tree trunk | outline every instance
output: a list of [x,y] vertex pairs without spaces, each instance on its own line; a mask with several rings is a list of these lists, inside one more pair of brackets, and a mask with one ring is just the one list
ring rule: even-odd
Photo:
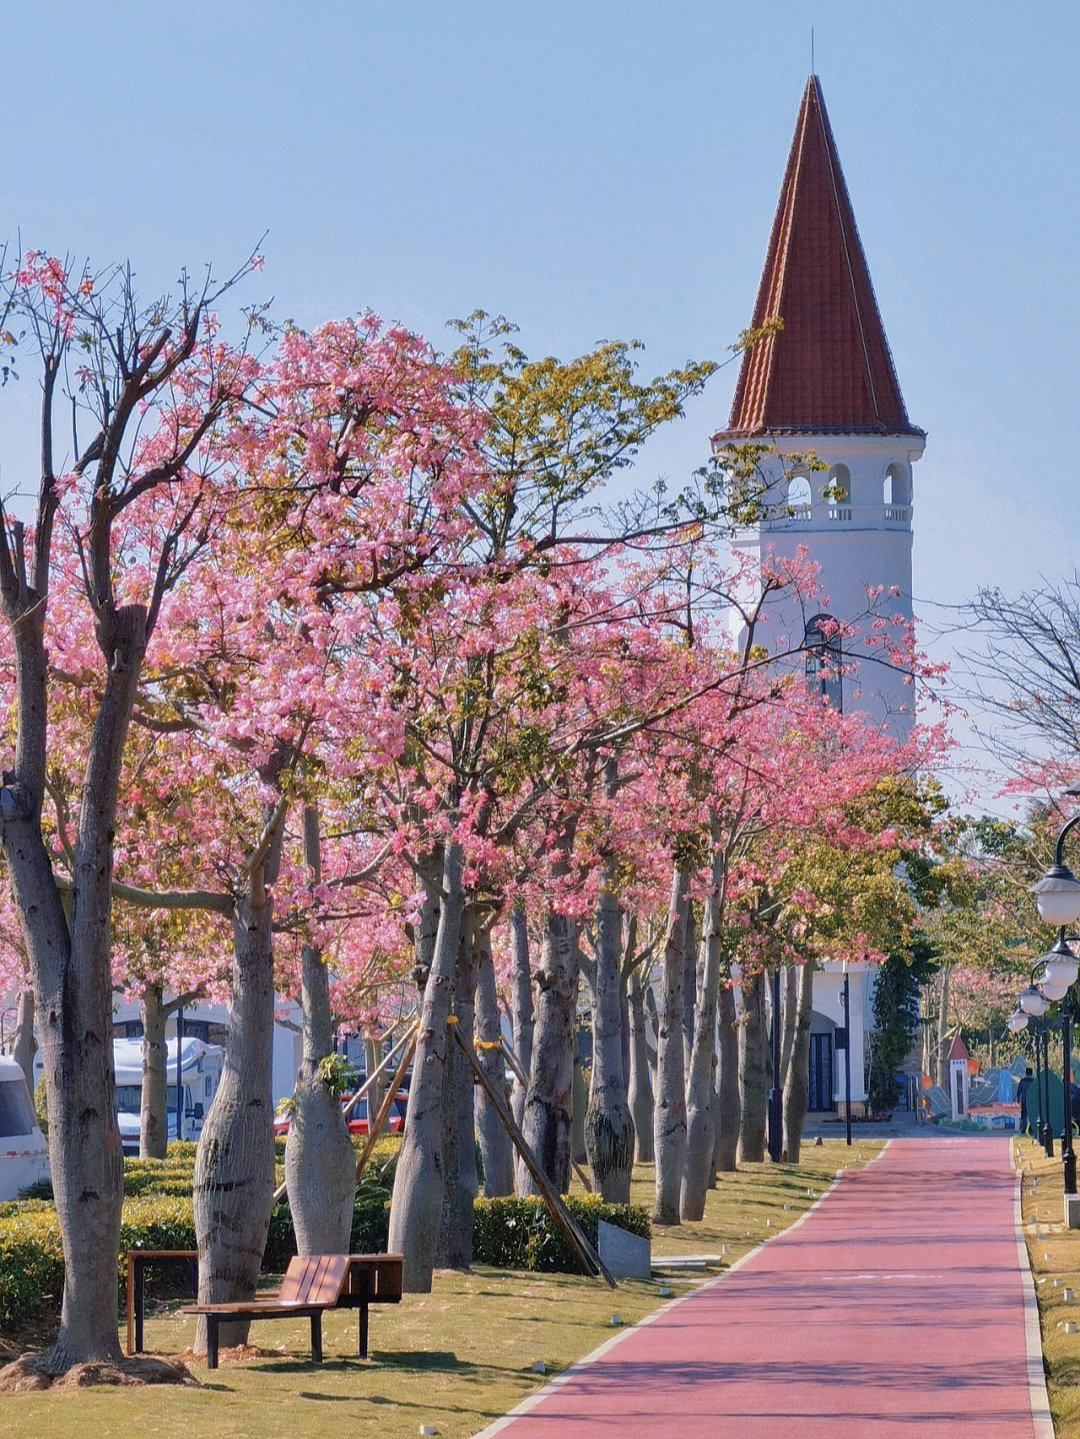
[[948,1009],[951,965],[944,965],[941,970],[940,1003],[938,1016],[936,1053],[937,1065],[936,1083],[948,1092]]
[[18,997],[14,1045],[12,1056],[21,1069],[32,1094],[35,1087],[33,1068],[37,1045],[34,1029],[35,1011],[33,989],[29,987],[20,992]]
[[764,980],[762,972],[758,969],[748,981],[745,976],[742,985],[743,1012],[739,1022],[739,1083],[741,1106],[738,1160],[743,1163],[761,1163],[765,1156],[765,1130],[767,1101],[765,1065]]
[[686,911],[685,953],[683,983],[683,1039],[684,1073],[689,1078],[693,1053],[695,1008],[699,963],[694,904],[688,900]]
[[716,1059],[716,1002],[722,957],[722,917],[725,856],[719,842],[718,830],[714,825],[711,886],[704,908],[696,981],[695,1023],[687,1089],[687,1141],[680,1202],[681,1219],[698,1221],[703,1217],[707,1191],[712,1173],[715,1143],[714,1094]]
[[105,662],[105,682],[88,746],[74,845],[69,924],[41,832],[47,745],[47,659],[44,641],[45,600],[9,572],[4,588],[4,605],[15,649],[17,728],[13,769],[4,775],[0,806],[0,835],[33,977],[47,1095],[52,1183],[65,1261],[65,1275],[60,1330],[48,1363],[54,1373],[64,1372],[74,1363],[118,1358],[116,1272],[123,1191],[123,1158],[116,1118],[112,1036],[110,917],[117,791],[126,735],[146,645],[146,611],[142,606],[104,607],[98,617],[97,637]]
[[[621,961],[622,957],[620,910],[615,888],[614,860],[605,855],[597,913],[596,973],[592,1015],[592,1066],[585,1124],[585,1142],[594,1188],[608,1202],[629,1203],[634,1144],[634,1126],[627,1100],[623,1057]],[[605,796],[615,797],[615,760],[611,756],[605,761],[603,773]]]
[[737,1157],[741,1120],[741,1105],[739,1085],[739,1029],[737,1024],[734,991],[727,983],[720,986],[718,994],[718,1116],[715,1153],[716,1169],[722,1173],[736,1172]]
[[[480,1064],[496,1092],[505,1095],[505,1064],[502,1051],[502,1035],[492,956],[490,926],[485,924],[478,933],[477,944],[476,1025],[477,1035],[476,1051]],[[485,1090],[479,1084],[475,1089],[475,1120],[482,1162],[484,1195],[489,1198],[511,1195],[514,1191],[513,1144]]]
[[[302,1059],[294,1090],[294,1110],[286,1142],[285,1178],[299,1255],[349,1253],[356,1178],[355,1155],[338,1095],[330,1091],[319,1071],[320,1063],[333,1053],[333,1031],[328,970],[318,949],[306,943],[302,948],[302,984],[303,1040]],[[321,857],[318,815],[314,805],[306,805],[303,814],[304,857],[311,885],[321,884]]]
[[[512,1044],[525,1079],[524,1083],[515,1073],[512,1084],[511,1107],[515,1122],[521,1127],[528,1087],[528,1076],[531,1070],[534,1022],[532,984],[526,912],[522,903],[516,900],[511,909],[509,919],[511,959],[511,1012]],[[527,1171],[519,1156],[515,1156],[515,1189],[519,1195],[525,1192],[524,1186],[527,1181]]]
[[[237,903],[233,924],[234,952],[229,1028],[222,1077],[206,1118],[196,1153],[193,1194],[195,1224],[199,1253],[199,1303],[245,1302],[254,1296],[267,1238],[275,1178],[273,1129],[272,1060],[274,1003],[271,894],[255,876]],[[219,1326],[222,1347],[246,1343],[249,1324],[243,1321]],[[205,1321],[199,1319],[195,1351],[205,1351]]]
[[688,901],[687,896],[688,872],[682,864],[675,863],[673,873],[662,969],[662,998],[659,1015],[654,1119],[655,1189],[652,1217],[656,1223],[673,1224],[679,1223],[679,1194],[686,1144],[686,1105],[683,1057],[683,988]]
[[[547,1177],[561,1195],[569,1191],[573,1119],[574,1047],[574,1013],[577,989],[576,924],[566,915],[550,909],[545,917],[543,942],[536,979],[537,997],[530,1081],[523,1113],[522,1132]],[[521,1193],[528,1195],[540,1193],[531,1175],[524,1175],[521,1184]]]
[[797,967],[797,995],[794,1010],[794,1036],[783,1094],[783,1149],[785,1160],[793,1165],[799,1162],[802,1134],[808,1102],[809,1056],[813,1000],[813,961],[807,960],[801,967]]
[[144,988],[141,998],[143,1023],[142,1062],[142,1084],[140,1104],[140,1159],[161,1159],[167,1157],[168,1119],[166,1098],[167,1086],[166,1008],[163,999],[162,983],[152,983]]
[[640,1163],[652,1163],[654,1155],[653,1140],[653,1095],[643,991],[639,971],[635,966],[629,978],[630,1054],[628,1086],[628,1101],[635,1131],[635,1160]]
[[444,1181],[442,1097],[448,1045],[447,1022],[451,1010],[462,923],[462,853],[459,844],[449,844],[444,852],[438,926],[430,968],[424,987],[404,1136],[396,1167],[389,1231],[389,1251],[403,1255],[403,1285],[406,1292],[430,1292],[441,1218]]
[[797,967],[793,965],[784,966],[782,994],[782,1015],[783,1023],[781,1039],[780,1075],[779,1079],[781,1094],[786,1084],[795,1033],[798,998],[798,984]]
[[[474,1077],[470,1064],[459,1046],[451,1043],[447,1054],[442,1101],[443,1121],[443,1189],[440,1229],[435,1255],[436,1266],[468,1271],[472,1258],[472,1212],[479,1188],[474,1121]],[[451,1009],[459,1031],[472,1043],[474,1032],[474,1000],[476,984],[476,924],[474,911],[468,906],[463,913]]]

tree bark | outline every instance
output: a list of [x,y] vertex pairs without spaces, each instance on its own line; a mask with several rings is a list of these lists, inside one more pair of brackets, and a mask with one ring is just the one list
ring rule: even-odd
[[748,980],[744,977],[742,985],[743,1012],[739,1022],[739,1083],[741,1106],[738,1158],[741,1163],[759,1163],[764,1161],[767,1096],[766,1090],[764,1005],[763,1001],[764,977],[759,969]]
[[687,896],[688,870],[676,861],[673,872],[662,968],[662,998],[659,1011],[654,1119],[655,1189],[652,1216],[656,1223],[675,1224],[679,1222],[679,1195],[686,1144],[686,1107],[683,1056],[683,988],[688,901]]
[[[472,1258],[472,1208],[479,1189],[474,1122],[474,1075],[466,1057],[456,1044],[451,1044],[447,1053],[442,1100],[443,1120],[443,1189],[439,1237],[436,1245],[435,1262],[439,1267],[468,1271]],[[472,1044],[474,1027],[474,1000],[476,984],[476,916],[471,907],[466,907],[462,918],[451,1011],[459,1030]]]
[[941,968],[940,1000],[938,1016],[936,1053],[937,1065],[936,1083],[948,1092],[948,1051],[949,1047],[948,1022],[948,1009],[951,967],[948,963]]
[[[527,1077],[531,1070],[534,1016],[533,1011],[532,983],[526,915],[523,904],[519,901],[512,906],[509,918],[511,957],[511,1018],[513,1047],[523,1072]],[[512,1112],[515,1120],[520,1126],[528,1087],[515,1077],[512,1092]]]
[[684,1074],[689,1077],[692,1059],[695,1027],[695,1007],[697,992],[699,961],[694,904],[688,900],[686,914],[686,931],[684,945],[685,951],[683,985],[683,1038]]
[[[477,941],[476,1026],[478,1060],[493,1088],[499,1093],[505,1093],[505,1065],[502,1049],[502,1035],[492,956],[490,926],[486,924],[479,929]],[[513,1145],[490,1098],[481,1085],[475,1088],[475,1120],[482,1162],[484,1195],[489,1198],[511,1195],[514,1191]]]
[[89,740],[72,857],[69,924],[41,833],[47,734],[47,659],[44,641],[44,601],[8,570],[3,574],[4,606],[14,643],[18,718],[13,771],[5,775],[0,800],[0,834],[33,977],[47,1095],[51,1175],[66,1266],[60,1330],[48,1363],[59,1374],[75,1363],[119,1358],[116,1324],[116,1273],[123,1188],[123,1159],[116,1118],[112,1038],[112,992],[109,924],[117,791],[126,735],[146,645],[146,610],[139,605],[116,607],[104,599],[97,626],[98,643],[105,660],[105,684]]
[[159,982],[146,985],[141,996],[143,1024],[142,1059],[142,1084],[140,1102],[140,1158],[161,1159],[167,1157],[168,1119],[166,1099],[167,1085],[166,1009],[163,998],[163,985]]
[[32,1095],[35,1087],[33,1068],[37,1045],[34,1030],[34,1020],[35,1014],[33,989],[29,987],[20,992],[18,997],[14,1045],[12,1056],[21,1069]]
[[[522,903],[516,900],[511,909],[509,919],[511,958],[511,1010],[512,1044],[523,1074],[526,1078],[524,1082],[515,1073],[512,1085],[511,1110],[516,1124],[521,1128],[528,1088],[527,1077],[531,1071],[534,1022],[532,980],[526,912]],[[515,1154],[515,1189],[518,1194],[524,1193],[527,1171],[522,1160]]]
[[802,1134],[808,1103],[809,1056],[813,1001],[813,961],[807,960],[801,967],[797,967],[796,998],[794,1006],[794,1036],[783,1093],[783,1150],[786,1161],[795,1165],[799,1162]]
[[[272,1074],[273,1008],[272,897],[257,877],[237,901],[233,924],[234,948],[229,1030],[221,1079],[205,1121],[196,1153],[193,1193],[194,1214],[199,1253],[199,1302],[205,1304],[251,1300],[254,1295],[267,1238],[274,1186]],[[219,1326],[220,1344],[228,1346],[246,1343],[249,1324],[243,1321]],[[196,1336],[196,1352],[205,1351],[205,1322],[200,1318]]]
[[739,1040],[734,993],[730,985],[724,983],[718,991],[718,1120],[715,1151],[716,1169],[722,1173],[735,1172],[741,1123],[741,1105],[739,1085]]
[[653,1095],[643,989],[639,972],[636,966],[629,975],[630,1055],[628,1085],[628,1100],[635,1131],[635,1160],[640,1163],[652,1163],[654,1158],[653,1135]]
[[[577,989],[577,935],[575,923],[563,913],[550,909],[545,917],[543,941],[536,979],[537,995],[530,1080],[522,1120],[523,1135],[549,1180],[561,1195],[569,1191],[573,1119],[574,1047],[574,1013]],[[521,1193],[528,1195],[540,1193],[531,1175],[522,1176]]]
[[430,1292],[441,1218],[444,1181],[442,1101],[448,1042],[447,1021],[451,1011],[462,924],[463,904],[461,847],[455,843],[446,846],[443,858],[438,927],[429,971],[424,987],[403,1142],[396,1167],[389,1230],[389,1250],[403,1255],[403,1285],[406,1292]]
[[781,1038],[780,1084],[781,1094],[786,1084],[795,1034],[798,997],[798,984],[797,967],[793,965],[784,966],[782,994],[782,1016],[783,1024]]
[[[302,1059],[294,1091],[294,1109],[285,1148],[285,1179],[299,1255],[348,1253],[352,1224],[356,1176],[355,1154],[338,1096],[330,1091],[319,1071],[320,1063],[333,1053],[333,1027],[327,967],[318,949],[309,944],[302,945],[302,986],[303,1040]],[[321,854],[318,815],[314,805],[306,805],[303,814],[304,858],[311,886],[321,884]]]
[[[594,1188],[608,1202],[629,1203],[634,1144],[634,1124],[627,1101],[623,1054],[621,962],[622,958],[620,909],[615,888],[614,858],[607,854],[604,859],[597,913],[596,973],[592,1013],[592,1066],[585,1124],[585,1142]],[[605,760],[603,778],[605,795],[614,798],[616,785],[615,758]]]
[[704,908],[696,981],[695,1023],[687,1088],[687,1140],[680,1201],[681,1219],[700,1220],[703,1216],[707,1191],[712,1174],[715,1143],[714,1094],[716,1059],[716,1002],[722,958],[722,922],[725,857],[717,828],[714,824],[712,867],[710,889]]

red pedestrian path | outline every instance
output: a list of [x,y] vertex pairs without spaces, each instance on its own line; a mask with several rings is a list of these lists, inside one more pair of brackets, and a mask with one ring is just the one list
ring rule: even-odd
[[896,1140],[866,1169],[848,1172],[805,1218],[726,1273],[618,1338],[483,1433],[508,1439],[635,1439],[647,1436],[721,1436],[730,1439],[1053,1439],[1045,1402],[1032,1286],[1020,1235],[1017,1190],[1006,1139]]

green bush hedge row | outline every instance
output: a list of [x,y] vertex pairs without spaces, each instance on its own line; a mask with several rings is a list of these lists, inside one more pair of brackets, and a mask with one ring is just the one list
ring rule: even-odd
[[[63,1282],[62,1248],[54,1207],[45,1200],[29,1199],[0,1205],[0,1330],[15,1330],[58,1311]],[[191,1195],[191,1157],[171,1151],[168,1161],[128,1161],[125,1186],[132,1185],[123,1207],[120,1244],[122,1285],[123,1257],[130,1248],[193,1249],[196,1245]],[[581,1272],[581,1265],[539,1198],[477,1200],[474,1209],[473,1249],[475,1262],[496,1267],[548,1272]],[[353,1253],[382,1252],[387,1246],[390,1198],[386,1172],[397,1151],[396,1140],[379,1141],[372,1165],[356,1193],[350,1246]],[[571,1197],[567,1205],[594,1246],[598,1220],[603,1219],[644,1237],[650,1234],[648,1212],[642,1207],[606,1204],[596,1197]],[[264,1272],[281,1273],[297,1250],[289,1206],[282,1201],[272,1212],[263,1262]]]

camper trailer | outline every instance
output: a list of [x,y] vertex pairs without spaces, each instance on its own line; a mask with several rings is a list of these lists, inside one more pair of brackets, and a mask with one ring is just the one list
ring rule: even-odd
[[[184,1038],[180,1046],[180,1121],[179,1138],[193,1141],[198,1138],[222,1073],[224,1050],[195,1038]],[[117,1116],[124,1154],[138,1154],[140,1142],[140,1118],[143,1069],[141,1040],[117,1038],[113,1040]],[[166,1080],[167,1134],[170,1143],[178,1138],[177,1040],[171,1037],[166,1043]]]
[[0,1056],[0,1200],[13,1199],[27,1186],[50,1177],[47,1142],[38,1125],[29,1089],[21,1068],[13,1059]]

